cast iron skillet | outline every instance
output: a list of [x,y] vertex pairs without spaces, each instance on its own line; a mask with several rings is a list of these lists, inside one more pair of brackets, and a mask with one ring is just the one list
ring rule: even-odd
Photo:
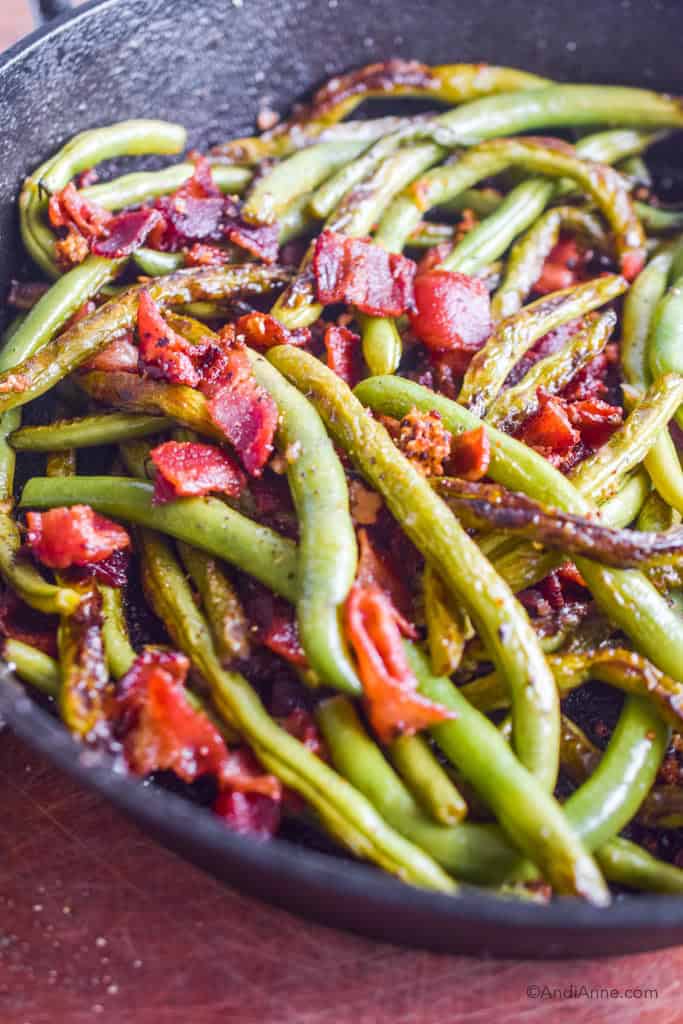
[[[201,147],[252,130],[255,112],[266,97],[281,111],[322,79],[345,68],[396,54],[429,62],[484,61],[511,64],[559,79],[636,84],[682,92],[680,0],[593,0],[589,11],[580,4],[529,4],[527,0],[431,0],[430,4],[384,0],[98,0],[34,33],[0,58],[0,296],[20,258],[15,219],[15,200],[21,179],[60,144],[85,128],[135,116],[170,118],[188,126],[191,144]],[[418,891],[372,869],[282,841],[260,844],[233,834],[204,811],[172,795],[114,774],[108,757],[81,750],[57,721],[27,698],[6,667],[0,666],[0,712],[18,734],[72,775],[103,794],[169,847],[221,878],[258,897],[320,921],[386,940],[445,951],[543,958],[623,953],[683,943],[683,898],[625,897],[605,912],[569,900],[547,907],[518,904],[471,889],[454,898]],[[64,0],[41,0],[44,14],[60,14],[70,5]]]

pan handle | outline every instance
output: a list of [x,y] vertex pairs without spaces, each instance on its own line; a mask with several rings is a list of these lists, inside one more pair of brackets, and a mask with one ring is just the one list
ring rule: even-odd
[[48,21],[72,10],[71,0],[37,0],[35,6],[37,19],[39,22]]

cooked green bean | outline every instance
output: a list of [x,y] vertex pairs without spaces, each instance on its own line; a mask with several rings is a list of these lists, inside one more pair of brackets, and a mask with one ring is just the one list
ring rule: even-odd
[[[225,267],[182,270],[167,277],[134,287],[104,305],[43,346],[36,354],[24,359],[11,370],[0,373],[0,412],[26,403],[50,390],[54,385],[100,351],[118,335],[134,326],[140,290],[146,288],[154,300],[162,305],[177,305],[200,299],[224,298],[235,293],[260,294],[286,281],[286,273],[279,269],[245,264]],[[17,389],[16,378],[24,384]]]
[[54,699],[58,697],[60,682],[60,671],[58,662],[43,651],[17,639],[7,638],[0,641],[0,650],[3,658],[13,669],[21,680],[29,684]]
[[311,355],[287,346],[278,346],[267,353],[277,368],[306,394],[320,414],[335,442],[345,449],[367,480],[378,490],[408,536],[438,572],[447,587],[467,611],[494,661],[505,675],[514,695],[515,746],[522,761],[550,789],[554,784],[559,746],[559,710],[555,686],[527,617],[514,597],[421,474],[398,452],[385,428],[363,408],[345,384]]
[[466,372],[458,399],[460,403],[468,406],[476,416],[483,416],[497,397],[509,372],[523,355],[546,333],[605,304],[624,292],[628,286],[623,277],[608,275],[603,277],[544,296],[499,324],[485,345],[475,353]]
[[168,417],[131,414],[116,412],[99,414],[68,420],[59,420],[51,425],[17,428],[10,435],[10,445],[16,450],[39,451],[55,451],[67,449],[93,447],[158,434],[173,427],[174,421]]
[[222,665],[228,666],[236,660],[249,657],[249,625],[237,593],[220,565],[214,558],[184,542],[178,542],[178,553],[200,596],[205,616],[210,626],[215,649]]
[[404,839],[384,822],[362,795],[283,729],[268,715],[255,692],[241,675],[227,672],[221,667],[205,621],[198,610],[182,571],[167,544],[148,530],[141,535],[143,576],[146,592],[156,612],[165,624],[174,641],[192,660],[209,684],[213,700],[230,725],[234,725],[250,745],[264,767],[305,798],[335,837],[354,854],[371,860],[408,882],[446,892],[454,890],[454,884],[430,857]]
[[[683,359],[681,355],[683,348],[683,273],[675,279],[666,293],[657,304],[648,345],[649,364],[651,372],[655,378],[672,373],[679,374],[683,373]],[[683,426],[683,410],[679,410],[676,418],[679,426]]]
[[412,793],[425,810],[440,824],[448,826],[458,824],[467,816],[467,804],[451,778],[442,766],[428,742],[420,735],[402,735],[394,741],[388,749],[390,759]]
[[100,583],[99,588],[102,600],[103,621],[102,628],[102,636],[107,664],[112,675],[117,679],[123,676],[130,668],[136,657],[136,653],[129,640],[122,592],[119,588],[107,586]]
[[428,564],[423,571],[423,595],[425,624],[427,632],[427,642],[432,670],[437,675],[450,676],[457,670],[464,650],[465,641],[473,636],[471,626],[459,603],[454,601],[434,568]]
[[268,361],[252,353],[252,365],[257,381],[273,396],[279,412],[277,443],[288,462],[287,476],[299,523],[297,620],[302,645],[312,667],[327,684],[356,695],[363,692],[344,639],[341,621],[343,606],[355,577],[357,562],[357,545],[349,508],[348,490],[344,471],[319,415],[307,400]]
[[[83,198],[111,211],[116,211],[141,204],[176,191],[193,175],[194,164],[185,162],[150,172],[136,172],[119,177],[112,180],[87,186],[79,189],[79,193]],[[238,194],[246,188],[252,176],[250,169],[233,165],[213,163],[211,167],[213,181],[223,193]]]
[[[675,679],[683,676],[683,625],[650,583],[636,570],[611,570],[581,558],[577,564],[596,600],[613,621],[630,636],[637,648],[664,672]],[[490,477],[508,488],[521,491],[538,500],[578,514],[589,514],[593,507],[583,493],[536,452],[495,428],[485,426],[491,445]],[[355,390],[357,397],[375,411],[399,418],[415,407],[424,411],[438,410],[446,428],[454,434],[480,427],[481,421],[460,405],[408,380],[391,376],[364,380]],[[533,570],[521,583],[515,578],[514,589],[521,589],[547,574],[542,564],[537,577],[539,552],[530,545],[520,546],[513,558],[516,569],[522,552],[529,553],[536,563]]]
[[102,514],[158,530],[226,561],[254,576],[275,592],[293,602],[297,599],[296,579],[297,569],[295,544],[267,528],[248,519],[217,498],[185,498],[159,505],[153,505],[153,487],[151,483],[124,477],[93,476],[68,478],[32,478],[25,486],[20,503],[21,508],[47,508],[87,503]]
[[641,202],[636,202],[634,206],[643,226],[647,232],[655,235],[660,234],[665,235],[683,230],[683,209],[679,208],[673,209],[652,206]]
[[617,322],[616,314],[609,310],[599,315],[589,315],[584,326],[557,352],[538,360],[527,372],[519,383],[502,391],[489,407],[486,418],[488,422],[511,432],[539,408],[538,389],[551,394],[559,392],[566,386],[576,373],[604,349]]

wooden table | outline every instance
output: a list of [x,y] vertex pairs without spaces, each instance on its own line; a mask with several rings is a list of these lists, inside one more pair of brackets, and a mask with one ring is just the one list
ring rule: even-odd
[[[492,962],[407,951],[331,931],[258,904],[222,886],[153,843],[101,799],[79,788],[6,731],[0,732],[1,825],[0,830],[0,1021],[4,1024],[390,1024],[444,1024],[525,1021],[619,1022],[623,1024],[644,1020],[664,1024],[683,1021],[683,949],[610,960],[573,963]],[[656,989],[658,998],[597,1000],[584,998],[531,999],[528,986],[566,989],[571,986]],[[26,0],[0,0],[0,50],[31,28]]]

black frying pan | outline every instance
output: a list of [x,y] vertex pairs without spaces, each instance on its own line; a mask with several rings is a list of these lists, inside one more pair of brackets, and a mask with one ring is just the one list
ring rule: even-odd
[[[190,144],[203,148],[229,136],[251,132],[256,109],[265,96],[281,111],[330,73],[394,54],[430,62],[483,61],[512,64],[555,78],[645,85],[683,93],[683,9],[677,0],[594,0],[589,4],[531,4],[526,0],[435,0],[430,4],[393,0],[99,0],[61,17],[0,57],[0,296],[20,258],[14,204],[21,179],[66,139],[82,129],[130,117],[151,116],[181,121],[189,128]],[[204,811],[172,795],[115,775],[107,758],[79,748],[59,724],[24,695],[6,667],[0,666],[0,712],[16,732],[70,773],[109,798],[163,842],[221,878],[261,898],[319,920],[387,940],[448,951],[532,957],[582,956],[639,951],[683,942],[683,900],[670,897],[624,897],[606,912],[568,900],[546,907],[508,902],[475,890],[455,898],[418,891],[366,867],[282,841],[262,844],[234,835]],[[46,16],[67,10],[68,0],[41,0]]]

